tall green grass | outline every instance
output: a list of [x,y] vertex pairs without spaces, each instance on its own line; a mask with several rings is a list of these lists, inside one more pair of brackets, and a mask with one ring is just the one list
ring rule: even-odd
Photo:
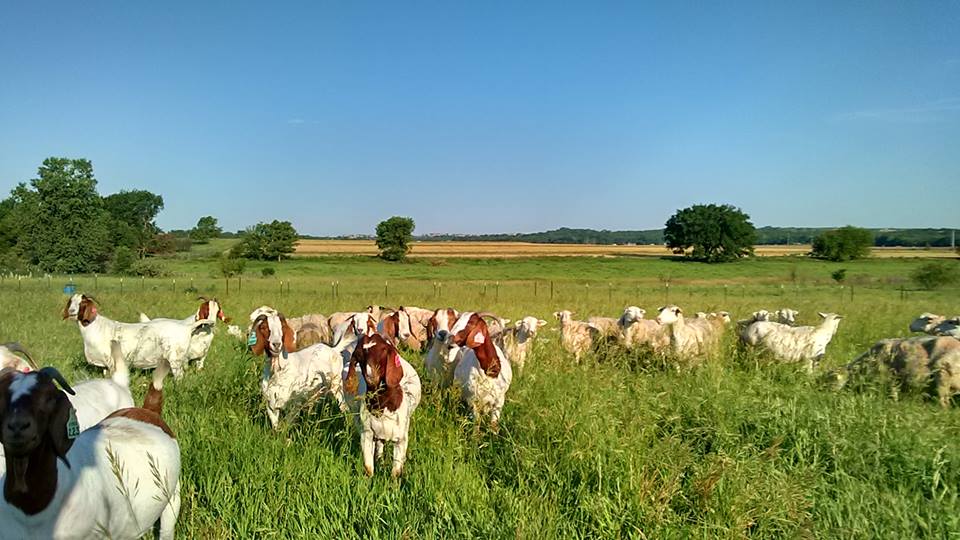
[[[393,481],[385,464],[372,479],[364,477],[356,430],[330,403],[320,402],[278,433],[269,428],[258,386],[261,364],[219,328],[205,370],[166,385],[165,417],[177,433],[183,454],[182,509],[177,531],[182,538],[425,537],[586,537],[678,538],[701,537],[944,538],[960,534],[960,411],[942,409],[922,396],[908,394],[893,402],[882,385],[859,392],[826,390],[794,366],[782,366],[739,352],[729,335],[722,352],[694,370],[660,369],[646,359],[618,353],[590,356],[578,365],[560,349],[551,312],[564,307],[582,315],[617,315],[627,303],[653,310],[669,300],[688,311],[728,309],[736,319],[760,308],[795,307],[805,322],[815,322],[815,311],[837,311],[846,316],[825,360],[824,369],[847,362],[879,338],[908,334],[905,325],[922,310],[953,314],[959,309],[960,291],[900,293],[898,278],[909,273],[912,262],[876,262],[847,268],[863,278],[851,289],[814,281],[821,264],[787,261],[703,268],[664,261],[551,260],[513,261],[452,263],[447,266],[388,265],[363,259],[309,261],[288,272],[284,262],[276,279],[245,279],[241,291],[201,272],[193,274],[196,291],[217,294],[242,326],[251,308],[268,303],[291,315],[361,308],[370,303],[490,309],[512,318],[530,314],[549,320],[522,375],[514,378],[499,435],[468,422],[453,393],[438,392],[428,385],[414,417],[406,472]],[[62,279],[0,283],[0,341],[19,340],[46,364],[57,365],[73,380],[99,375],[85,366],[77,323],[60,321]],[[83,291],[99,289],[100,313],[119,320],[135,320],[139,310],[154,316],[185,316],[197,307],[185,273],[174,291],[169,280],[125,280],[123,294],[115,278],[74,277]],[[149,380],[147,373],[134,376],[135,395],[141,399]],[[778,283],[796,265],[809,278]],[[659,276],[664,267],[673,274],[669,290]],[[332,296],[330,279],[341,281],[340,296]],[[421,355],[404,354],[419,370]],[[290,282],[290,293],[280,293],[279,281]],[[629,272],[615,281],[613,268]]]

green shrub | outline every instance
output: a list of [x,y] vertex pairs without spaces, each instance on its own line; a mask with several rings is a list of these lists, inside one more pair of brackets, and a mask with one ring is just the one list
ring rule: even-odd
[[111,270],[115,274],[130,274],[132,266],[137,261],[134,252],[129,248],[125,246],[120,246],[115,250]]
[[269,277],[275,275],[275,269],[271,267],[266,267],[261,270],[261,275],[264,277]]
[[942,261],[925,263],[914,270],[911,274],[911,280],[921,288],[927,290],[932,290],[956,282],[958,278],[958,267],[957,263],[945,262]]
[[170,275],[169,271],[166,266],[159,260],[147,258],[135,261],[130,267],[130,272],[135,275],[146,277],[165,277]]
[[872,234],[866,229],[850,226],[846,226],[838,229],[825,232],[814,239],[812,247],[811,256],[837,262],[847,261],[865,257],[869,254],[870,247],[874,244]]

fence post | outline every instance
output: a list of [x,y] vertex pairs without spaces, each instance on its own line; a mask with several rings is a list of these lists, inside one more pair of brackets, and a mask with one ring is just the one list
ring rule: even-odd
[[335,286],[333,280],[331,283],[331,300],[332,300],[336,297]]
[[586,299],[589,300],[589,295],[590,289],[589,284],[585,284],[586,295]]
[[98,292],[98,275],[96,272],[94,275],[94,291],[97,292]]
[[242,288],[242,276],[240,275],[238,275],[238,282],[237,291],[240,292]]
[[669,295],[670,287],[669,282],[666,282],[664,292],[665,290],[665,303],[669,303]]
[[172,281],[172,290],[175,294],[176,290],[176,281],[174,278]]
[[499,302],[499,297],[500,283],[498,280],[496,283],[496,290],[495,301]]
[[534,281],[534,293],[535,299],[538,295],[538,282],[536,281]]
[[143,291],[145,287],[145,276],[141,276],[141,291]]
[[384,298],[385,302],[388,301],[389,297],[388,292],[388,281],[385,281],[384,288]]
[[550,295],[551,301],[554,297],[554,283],[552,280],[550,283]]
[[122,296],[123,292],[123,278],[121,277],[119,281],[120,287],[120,293]]
[[283,282],[281,279],[279,283],[280,291],[280,296],[284,295],[283,294]]

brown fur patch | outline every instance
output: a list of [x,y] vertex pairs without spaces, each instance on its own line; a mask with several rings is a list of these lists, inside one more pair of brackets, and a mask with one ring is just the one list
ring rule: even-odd
[[126,408],[116,411],[109,415],[106,419],[121,417],[130,419],[156,426],[162,430],[169,436],[175,439],[175,435],[158,413],[144,408]]

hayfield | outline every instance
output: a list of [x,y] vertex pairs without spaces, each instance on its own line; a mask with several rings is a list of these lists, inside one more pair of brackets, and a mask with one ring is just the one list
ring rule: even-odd
[[[411,257],[493,257],[497,258],[561,256],[671,256],[673,252],[660,245],[609,245],[587,244],[551,244],[520,242],[434,241],[419,241],[411,244],[412,248],[410,253]],[[298,242],[295,254],[299,256],[340,255],[374,255],[378,252],[373,240],[311,240],[305,239]],[[881,247],[872,249],[872,256],[884,258],[890,257],[905,258],[956,258],[956,253],[948,248],[893,248]],[[754,247],[756,255],[763,257],[802,255],[810,252],[810,245],[762,245]]]
[[[579,537],[942,538],[960,535],[960,409],[943,410],[923,396],[905,395],[893,402],[883,384],[860,392],[827,390],[797,369],[739,352],[730,334],[721,353],[697,369],[666,369],[639,353],[600,352],[577,364],[559,348],[552,312],[563,307],[587,315],[617,316],[625,305],[636,304],[652,312],[661,304],[676,303],[689,313],[725,309],[740,318],[759,308],[795,307],[805,323],[814,323],[817,311],[835,311],[846,316],[825,358],[823,370],[846,363],[879,338],[906,335],[910,318],[923,311],[953,314],[960,311],[960,290],[911,291],[906,276],[921,262],[902,259],[859,261],[838,265],[785,256],[717,266],[638,257],[424,260],[392,265],[361,256],[251,264],[242,280],[215,278],[215,262],[196,260],[177,261],[173,279],[135,280],[75,275],[78,290],[97,294],[102,315],[134,321],[138,313],[182,317],[196,309],[196,294],[216,294],[241,325],[251,309],[265,303],[292,315],[360,308],[370,303],[491,310],[513,319],[528,314],[549,320],[524,373],[511,386],[499,435],[469,423],[452,392],[439,392],[428,386],[414,418],[406,471],[396,482],[382,465],[372,479],[363,476],[357,432],[329,403],[320,402],[278,433],[269,427],[258,385],[262,363],[219,328],[205,370],[166,385],[165,416],[178,435],[183,455],[182,510],[177,530],[181,538],[426,537]],[[99,375],[85,366],[77,324],[60,320],[65,278],[0,281],[0,341],[19,340],[46,364],[58,365],[72,381]],[[849,269],[843,289],[829,279],[831,270]],[[142,398],[149,376],[134,377],[136,400]],[[266,265],[277,269],[273,278],[253,277]],[[407,351],[404,356],[420,370],[423,357]]]

